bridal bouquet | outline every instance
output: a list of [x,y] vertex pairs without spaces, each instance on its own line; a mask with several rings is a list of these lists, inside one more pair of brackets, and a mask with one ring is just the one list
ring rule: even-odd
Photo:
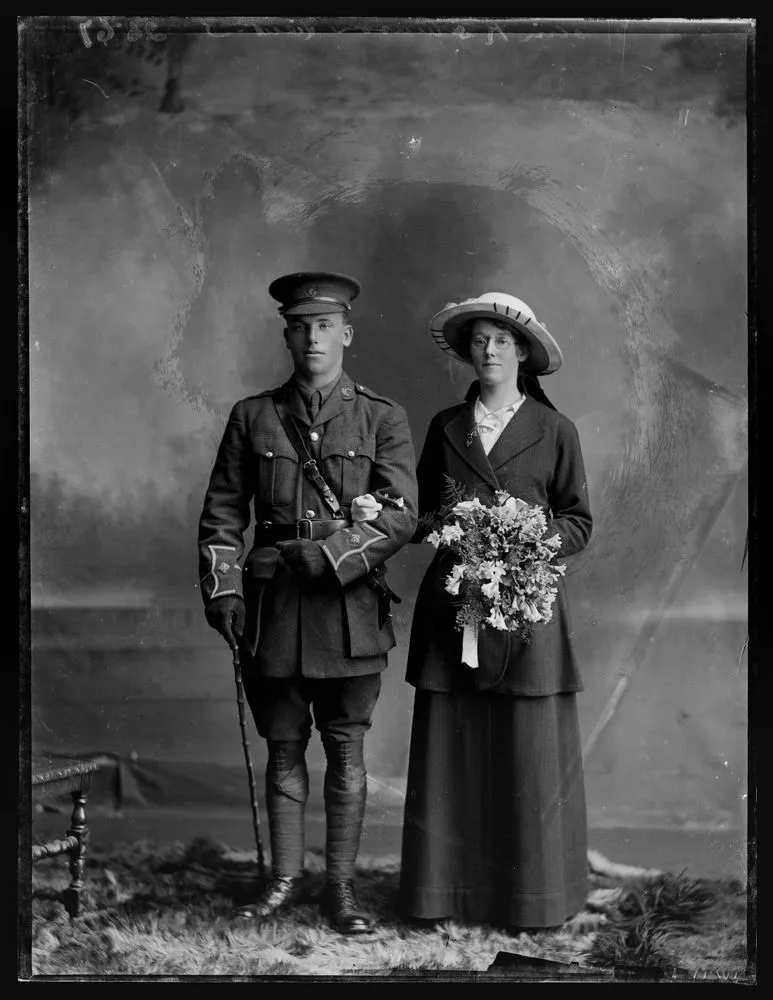
[[515,633],[528,644],[535,624],[550,622],[558,581],[567,566],[551,563],[562,543],[558,535],[547,538],[548,524],[544,511],[501,490],[496,492],[494,506],[485,506],[479,498],[459,499],[463,494],[450,479],[448,495],[452,498],[428,524],[435,528],[426,538],[436,549],[446,548],[458,557],[445,581],[445,591],[458,597],[456,623],[463,633],[462,661],[472,668],[477,668],[477,637],[480,628],[489,627]]

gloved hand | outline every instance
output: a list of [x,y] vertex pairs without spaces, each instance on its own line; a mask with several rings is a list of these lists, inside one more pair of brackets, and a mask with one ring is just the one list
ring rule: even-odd
[[383,505],[377,501],[373,495],[369,493],[357,497],[352,500],[351,507],[351,521],[371,521],[377,519],[379,511],[383,509]]
[[320,578],[332,569],[320,546],[317,542],[307,539],[295,539],[287,541],[278,542],[276,547],[279,551],[281,560],[294,572],[305,579],[313,579]]
[[239,595],[227,595],[214,599],[205,609],[205,615],[208,623],[224,637],[232,649],[236,648],[243,631],[245,623],[245,606],[244,601]]

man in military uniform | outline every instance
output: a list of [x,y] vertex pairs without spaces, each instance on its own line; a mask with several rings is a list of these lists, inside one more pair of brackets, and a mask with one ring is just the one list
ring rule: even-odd
[[[199,530],[200,577],[207,621],[242,653],[245,692],[260,735],[267,741],[266,799],[271,847],[271,879],[255,903],[240,909],[241,916],[263,918],[298,898],[304,855],[304,811],[309,785],[305,754],[314,715],[327,759],[324,787],[327,826],[324,907],[334,926],[344,933],[366,933],[371,927],[356,898],[353,880],[366,800],[363,736],[369,728],[389,650],[395,645],[383,563],[411,539],[418,521],[414,450],[406,414],[398,404],[351,380],[343,370],[343,353],[354,337],[348,314],[360,287],[354,279],[335,273],[299,273],[278,278],[268,287],[285,321],[284,336],[295,370],[286,384],[236,402],[230,414],[206,494]],[[255,508],[254,546],[242,563],[251,502]]]

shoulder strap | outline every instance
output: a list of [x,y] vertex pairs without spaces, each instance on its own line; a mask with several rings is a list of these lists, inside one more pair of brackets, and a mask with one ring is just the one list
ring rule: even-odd
[[394,407],[395,403],[392,399],[376,393],[371,389],[359,383],[354,383],[355,390],[360,394],[365,396],[370,399],[384,403],[390,407]]
[[344,514],[337,498],[319,471],[316,461],[309,452],[293,418],[286,408],[282,400],[274,396],[273,401],[278,417],[289,440],[301,460],[303,471],[319,492],[336,518],[343,518]]

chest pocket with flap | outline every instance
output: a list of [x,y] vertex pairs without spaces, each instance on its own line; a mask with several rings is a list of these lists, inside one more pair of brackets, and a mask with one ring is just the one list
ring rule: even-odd
[[252,442],[254,461],[256,466],[255,473],[256,498],[264,505],[283,506],[294,502],[299,465],[298,456],[280,428],[275,434],[259,433],[253,436]]
[[320,449],[320,458],[322,473],[342,504],[350,504],[355,497],[369,491],[372,466],[375,459],[376,444],[373,437],[364,438],[330,435],[322,439]]

